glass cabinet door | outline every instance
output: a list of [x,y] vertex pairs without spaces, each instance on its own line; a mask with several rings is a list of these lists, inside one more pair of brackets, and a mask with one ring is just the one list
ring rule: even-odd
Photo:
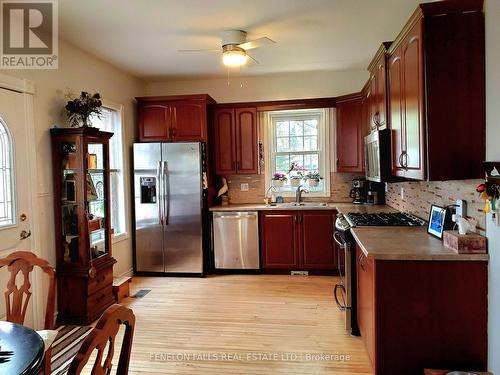
[[76,141],[66,141],[60,143],[61,164],[61,196],[62,240],[63,258],[64,262],[79,262],[79,256],[80,237],[79,228],[79,219],[78,215],[79,211],[78,207],[79,193],[77,188],[79,179],[81,178],[79,154],[80,155]]
[[90,256],[95,259],[109,253],[108,235],[106,227],[107,217],[108,213],[106,209],[108,197],[106,188],[105,188],[107,181],[106,166],[108,154],[104,144],[95,142],[97,143],[87,143],[85,182],[85,194],[86,210],[90,249]]

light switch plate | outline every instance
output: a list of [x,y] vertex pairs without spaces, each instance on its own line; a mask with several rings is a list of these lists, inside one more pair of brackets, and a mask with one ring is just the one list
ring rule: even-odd
[[247,183],[242,183],[240,186],[240,190],[243,191],[249,191],[249,184]]

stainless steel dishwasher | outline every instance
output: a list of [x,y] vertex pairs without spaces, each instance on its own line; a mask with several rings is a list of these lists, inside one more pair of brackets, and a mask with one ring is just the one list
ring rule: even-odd
[[259,245],[258,222],[258,212],[250,211],[252,212],[213,212],[214,249],[215,269],[259,269]]

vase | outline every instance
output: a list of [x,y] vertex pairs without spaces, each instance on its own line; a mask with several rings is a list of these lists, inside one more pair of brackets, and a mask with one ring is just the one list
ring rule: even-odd
[[302,179],[291,179],[290,182],[291,186],[294,187],[298,187],[300,184]]
[[283,187],[284,183],[284,181],[282,180],[272,180],[272,182],[273,186],[278,187]]

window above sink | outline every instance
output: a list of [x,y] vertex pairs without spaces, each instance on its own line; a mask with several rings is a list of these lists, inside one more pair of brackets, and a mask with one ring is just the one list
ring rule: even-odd
[[[267,112],[265,116],[266,144],[265,143],[266,166],[265,170],[266,186],[271,186],[273,175],[277,173],[285,174],[287,178],[285,182],[273,185],[283,185],[276,188],[282,196],[293,197],[298,185],[304,185],[309,191],[306,197],[330,197],[330,191],[330,139],[330,120],[335,117],[332,109],[324,108],[320,109],[291,110]],[[322,178],[316,186],[304,179],[292,182],[290,177],[300,175],[305,176],[309,173],[318,173]],[[292,164],[296,166],[298,170],[290,171]]]

